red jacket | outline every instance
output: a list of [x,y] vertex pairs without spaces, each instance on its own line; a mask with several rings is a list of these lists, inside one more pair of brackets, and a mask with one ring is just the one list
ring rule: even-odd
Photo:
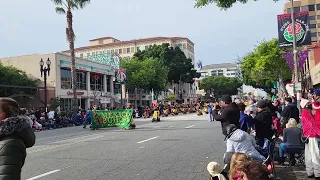
[[314,117],[315,121],[319,128],[320,126],[320,103],[316,101],[313,100],[312,103],[312,107],[315,111],[315,113]]
[[317,126],[314,118],[311,111],[306,109],[303,109],[301,115],[301,120],[303,131],[303,135],[304,137],[319,138],[320,136],[320,131],[319,126]]

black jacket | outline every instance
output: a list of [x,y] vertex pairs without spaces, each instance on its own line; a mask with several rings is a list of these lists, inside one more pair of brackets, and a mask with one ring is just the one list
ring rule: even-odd
[[283,126],[284,128],[290,118],[294,118],[297,122],[298,124],[299,122],[299,110],[296,105],[292,103],[293,104],[288,104],[283,110],[281,113],[281,117],[283,118],[282,123],[285,126]]
[[273,135],[272,124],[272,114],[268,108],[266,108],[259,112],[256,115],[256,116],[253,121],[254,121],[256,132],[256,136],[259,140],[260,139],[266,138],[271,139]]
[[213,118],[218,121],[221,121],[222,127],[222,133],[225,135],[227,135],[227,131],[226,128],[229,124],[233,124],[236,125],[237,128],[240,128],[240,121],[239,123],[240,117],[240,112],[239,108],[237,104],[233,102],[221,110],[221,114],[220,115],[216,114],[213,115]]
[[21,170],[24,164],[26,156],[26,148],[32,147],[35,143],[36,138],[34,133],[31,127],[28,117],[23,116],[13,117],[0,121],[0,176],[0,180],[21,180]]

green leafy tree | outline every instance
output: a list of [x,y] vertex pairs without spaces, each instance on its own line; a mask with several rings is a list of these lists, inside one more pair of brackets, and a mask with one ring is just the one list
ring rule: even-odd
[[157,59],[164,65],[169,69],[167,80],[170,82],[175,81],[173,82],[178,83],[180,79],[180,74],[181,76],[182,74],[181,79],[182,82],[191,83],[193,82],[193,78],[197,78],[201,75],[195,71],[197,70],[194,70],[194,66],[191,59],[186,57],[183,51],[178,47],[173,48],[168,46],[170,45],[166,43],[161,45],[156,45],[150,46],[147,50],[139,51],[134,54],[134,57],[138,59],[139,60],[143,60],[146,58],[152,58]]
[[[4,65],[0,63],[0,84],[6,85],[17,86],[37,87],[37,83],[40,81],[37,79],[33,79],[29,77],[26,73],[12,66],[4,66]],[[6,91],[5,88],[0,88],[0,96],[9,96],[15,94],[19,88],[15,88],[15,89],[10,91]],[[27,90],[21,88],[21,91]]]
[[244,83],[247,85],[250,85],[254,87],[263,89],[268,93],[270,93],[273,86],[273,82],[278,81],[280,77],[285,81],[291,79],[292,74],[290,69],[282,55],[283,50],[279,47],[277,39],[273,39],[269,41],[264,41],[257,45],[255,49],[244,57],[241,64],[241,69]]
[[76,74],[75,59],[74,42],[76,37],[73,28],[73,15],[72,11],[75,10],[82,9],[84,8],[86,4],[90,3],[90,0],[50,0],[53,1],[56,6],[56,12],[60,14],[66,14],[67,23],[66,32],[66,36],[68,43],[69,41],[69,46],[71,58],[71,65],[72,81],[73,101],[74,117],[76,114],[77,105],[76,84],[76,79],[77,81]]
[[127,84],[128,89],[141,88],[139,89],[149,90],[160,91],[164,90],[166,86],[168,73],[168,69],[164,66],[162,64],[159,60],[151,58],[147,58],[143,60],[139,60],[135,58],[134,58],[130,60],[122,60],[121,63],[121,67],[126,68]]
[[176,101],[176,99],[177,99],[175,94],[169,94],[166,98],[165,100],[168,101]]
[[[232,7],[235,3],[240,3],[245,4],[249,1],[247,0],[196,0],[195,8],[196,7],[201,7],[206,6],[210,4],[215,3],[217,7],[219,7],[223,9],[227,9]],[[277,0],[273,0],[274,2],[279,1]],[[253,0],[255,1],[257,0]]]
[[213,89],[214,91],[214,96],[216,97],[220,97],[225,94],[230,95],[236,95],[238,92],[238,88],[242,86],[242,81],[237,78],[234,78],[222,76],[210,76],[201,80],[199,88],[202,89],[204,89],[206,91]]

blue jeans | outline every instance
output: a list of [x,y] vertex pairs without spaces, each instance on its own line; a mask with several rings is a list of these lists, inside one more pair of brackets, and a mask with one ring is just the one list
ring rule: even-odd
[[212,112],[209,112],[210,120],[211,121],[213,121],[213,116]]
[[287,143],[280,143],[279,148],[279,155],[280,157],[284,157],[284,154],[287,153],[293,153],[291,154],[301,153],[302,149],[301,147],[299,148],[288,147]]

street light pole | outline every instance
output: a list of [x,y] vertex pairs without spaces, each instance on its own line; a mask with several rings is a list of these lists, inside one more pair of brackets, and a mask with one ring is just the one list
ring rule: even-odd
[[48,114],[47,101],[47,76],[51,75],[50,74],[50,68],[51,62],[49,58],[48,58],[46,62],[47,67],[44,67],[44,62],[42,58],[39,63],[40,67],[41,78],[43,75],[44,79],[44,96],[45,112],[45,117],[46,121],[48,119],[48,115],[47,112]]
[[296,38],[296,29],[295,25],[296,21],[294,15],[294,4],[293,0],[291,0],[291,17],[292,21],[293,39],[293,51],[294,69],[294,77],[293,88],[294,92],[296,95],[297,105],[300,110],[300,92],[297,91],[296,86],[299,82],[299,71],[297,55]]

